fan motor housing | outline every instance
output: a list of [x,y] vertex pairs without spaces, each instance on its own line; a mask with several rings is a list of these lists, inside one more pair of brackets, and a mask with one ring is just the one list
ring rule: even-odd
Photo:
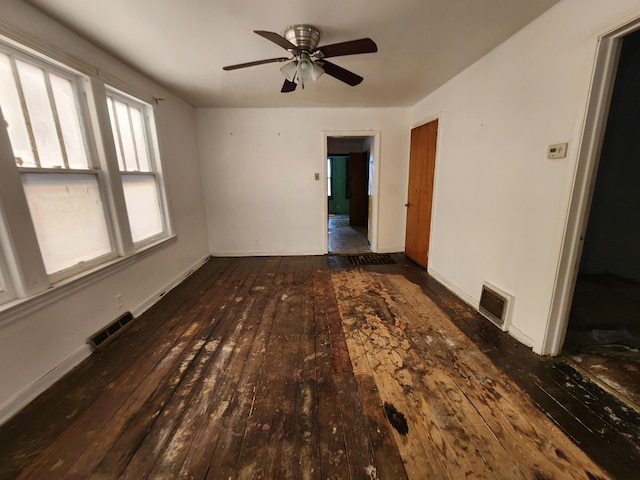
[[310,53],[316,49],[320,39],[320,33],[318,29],[312,26],[304,24],[290,26],[285,32],[284,36],[286,39],[295,45],[301,50]]

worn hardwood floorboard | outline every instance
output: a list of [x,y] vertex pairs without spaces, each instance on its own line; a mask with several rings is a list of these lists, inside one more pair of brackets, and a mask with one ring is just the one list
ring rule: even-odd
[[[117,340],[95,354],[0,429],[0,479],[44,479],[272,479],[457,479],[461,478],[586,479],[613,478],[589,459],[550,419],[543,400],[533,400],[496,365],[496,359],[512,351],[504,340],[461,332],[450,318],[468,316],[468,309],[440,291],[426,289],[420,273],[405,264],[368,268],[346,268],[342,259],[334,257],[213,258],[144,314]],[[617,425],[612,415],[595,414],[606,407],[596,392],[570,369],[549,372],[534,363],[512,367],[530,373],[539,391],[549,392],[549,401],[591,415],[582,422],[584,431],[602,428],[608,433]],[[630,439],[638,434],[632,413],[618,412],[620,430]],[[561,383],[569,378],[584,395],[561,397]],[[579,442],[580,431],[568,429]]]
[[[528,348],[502,332],[464,303],[403,255],[393,255],[397,265],[372,268],[381,273],[400,273],[415,284],[441,308],[458,328],[502,371],[529,396],[539,409],[592,458],[606,469],[614,478],[635,479],[640,468],[640,413],[631,406],[622,402],[568,364],[562,357],[539,357]],[[344,268],[344,264],[337,264],[334,268]]]
[[[428,478],[438,475],[442,478],[468,478],[471,474],[477,478],[606,478],[606,473],[591,461],[574,445],[517,389],[491,363],[446,317],[418,287],[401,276],[375,274],[355,270],[333,275],[346,336],[352,358],[367,359],[357,363],[369,367],[383,400],[391,404],[406,417],[409,432],[397,442],[411,478]],[[438,451],[438,472],[433,472],[431,462],[423,461],[430,451]]]

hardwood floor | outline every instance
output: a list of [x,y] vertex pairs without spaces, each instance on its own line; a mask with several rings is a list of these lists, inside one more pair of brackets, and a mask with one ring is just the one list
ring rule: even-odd
[[[583,397],[548,380],[564,368],[560,360],[540,359],[476,317],[471,311],[399,254],[395,265],[352,268],[343,256],[212,259],[132,324],[121,337],[91,357],[0,428],[0,478],[48,479],[63,478],[325,479],[594,478],[632,478],[640,466],[637,444],[640,426],[637,414],[585,383],[598,407],[585,406]],[[568,391],[587,431],[577,431],[573,425],[576,415],[551,409],[539,392],[552,393],[559,402]],[[576,373],[566,366],[566,378]],[[610,412],[619,420],[613,427]]]

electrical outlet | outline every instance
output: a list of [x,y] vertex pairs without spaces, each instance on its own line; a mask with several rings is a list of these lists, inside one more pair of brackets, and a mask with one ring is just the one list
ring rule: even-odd
[[115,297],[116,307],[118,308],[122,308],[123,306],[122,298],[122,294],[116,294]]
[[315,180],[318,181],[320,180],[320,175],[319,173],[315,173],[314,176],[315,176]]

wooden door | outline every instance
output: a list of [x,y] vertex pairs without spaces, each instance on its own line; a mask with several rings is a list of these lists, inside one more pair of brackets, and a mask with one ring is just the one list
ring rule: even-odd
[[361,153],[349,153],[349,203],[350,225],[355,226],[366,226],[368,215],[368,153],[365,152]]
[[405,254],[417,263],[427,269],[428,257],[435,163],[437,131],[438,121],[434,121],[411,130],[409,178],[408,188],[405,249]]

